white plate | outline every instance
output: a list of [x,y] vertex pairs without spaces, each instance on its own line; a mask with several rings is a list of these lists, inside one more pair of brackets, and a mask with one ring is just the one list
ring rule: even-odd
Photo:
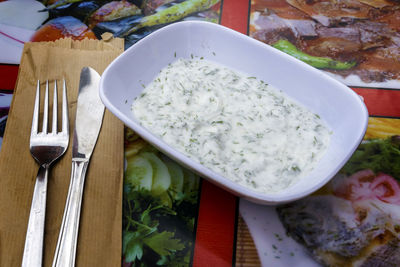
[[[368,113],[364,104],[360,99],[351,89],[320,71],[286,54],[263,43],[225,27],[213,23],[196,21],[188,21],[175,23],[158,30],[136,43],[111,63],[105,71],[100,84],[100,96],[106,107],[115,115],[146,140],[168,155],[205,178],[239,196],[258,203],[273,205],[290,201],[303,197],[313,192],[321,187],[333,177],[350,157],[364,136],[368,119]],[[307,107],[312,111],[319,114],[333,132],[330,144],[326,153],[314,170],[307,176],[285,190],[272,194],[260,193],[244,187],[209,170],[200,164],[195,162],[169,146],[160,139],[141,126],[132,114],[131,107],[133,99],[140,94],[143,89],[143,85],[151,82],[161,69],[178,58],[191,58],[193,55],[204,58],[257,77],[282,90],[290,96]]]

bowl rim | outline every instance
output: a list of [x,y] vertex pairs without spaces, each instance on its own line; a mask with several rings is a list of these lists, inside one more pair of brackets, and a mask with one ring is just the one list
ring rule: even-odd
[[[185,167],[190,169],[200,175],[200,176],[240,197],[243,197],[253,202],[266,205],[275,205],[293,201],[309,195],[322,187],[331,180],[350,158],[361,142],[365,134],[368,124],[369,115],[366,107],[361,97],[347,86],[332,77],[321,71],[289,55],[255,39],[226,27],[218,24],[204,21],[182,21],[167,25],[153,32],[140,40],[125,51],[109,64],[102,75],[99,89],[100,97],[106,107],[127,126],[133,130],[145,140],[165,154],[175,160]],[[346,155],[335,168],[332,168],[331,172],[326,174],[324,178],[319,179],[315,184],[291,195],[281,196],[274,193],[265,193],[249,189],[249,188],[239,184],[230,179],[212,171],[199,163],[196,162],[166,143],[161,139],[133,120],[133,115],[128,117],[114,105],[106,95],[106,90],[105,81],[110,73],[118,62],[138,46],[144,44],[165,31],[184,29],[188,26],[203,27],[212,27],[257,45],[261,45],[270,53],[274,53],[284,58],[290,63],[301,64],[305,71],[316,72],[326,80],[329,80],[346,92],[346,96],[350,98],[356,98],[359,110],[364,115],[360,119],[360,124],[359,135],[353,142],[353,146],[349,147]],[[295,186],[297,182],[290,186]]]

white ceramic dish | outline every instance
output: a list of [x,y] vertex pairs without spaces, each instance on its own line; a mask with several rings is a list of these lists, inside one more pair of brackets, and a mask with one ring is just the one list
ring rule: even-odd
[[[205,178],[239,196],[254,202],[271,205],[279,204],[301,198],[317,190],[330,180],[346,162],[360,143],[365,133],[368,120],[368,113],[364,104],[358,95],[346,86],[318,70],[261,42],[222,26],[213,23],[193,21],[175,23],[158,30],[136,43],[111,63],[103,74],[100,86],[100,96],[106,107],[129,127],[160,150],[183,165],[193,170]],[[307,107],[312,111],[319,114],[333,132],[330,145],[325,155],[310,174],[288,188],[278,193],[267,194],[253,191],[209,170],[200,164],[195,162],[169,146],[160,139],[141,126],[132,114],[131,107],[134,98],[142,92],[143,86],[151,82],[161,69],[178,58],[189,58],[193,56],[202,57],[259,78],[278,88]]]

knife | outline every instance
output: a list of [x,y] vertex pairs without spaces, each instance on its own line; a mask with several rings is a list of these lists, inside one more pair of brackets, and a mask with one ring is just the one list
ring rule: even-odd
[[84,67],[81,72],[77,104],[73,145],[71,179],[67,199],[53,262],[53,267],[60,267],[75,266],[75,260],[82,198],[86,173],[92,153],[96,144],[101,127],[105,108],[99,96],[99,88],[100,76],[96,71],[89,67]]

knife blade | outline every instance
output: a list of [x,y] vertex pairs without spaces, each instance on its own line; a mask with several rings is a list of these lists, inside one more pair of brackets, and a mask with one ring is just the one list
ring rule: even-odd
[[94,149],[101,127],[105,108],[99,96],[99,89],[100,76],[96,71],[89,67],[84,67],[81,72],[79,90],[77,101],[77,105],[75,125],[72,156],[73,160],[84,159],[89,160]]
[[78,236],[80,213],[84,187],[85,178],[91,156],[95,147],[101,128],[105,109],[99,95],[99,88],[100,76],[96,71],[89,67],[85,67],[81,71],[77,104],[73,144],[72,158],[71,179],[67,198],[62,222],[53,261],[53,267],[65,266],[75,266],[76,251]]

